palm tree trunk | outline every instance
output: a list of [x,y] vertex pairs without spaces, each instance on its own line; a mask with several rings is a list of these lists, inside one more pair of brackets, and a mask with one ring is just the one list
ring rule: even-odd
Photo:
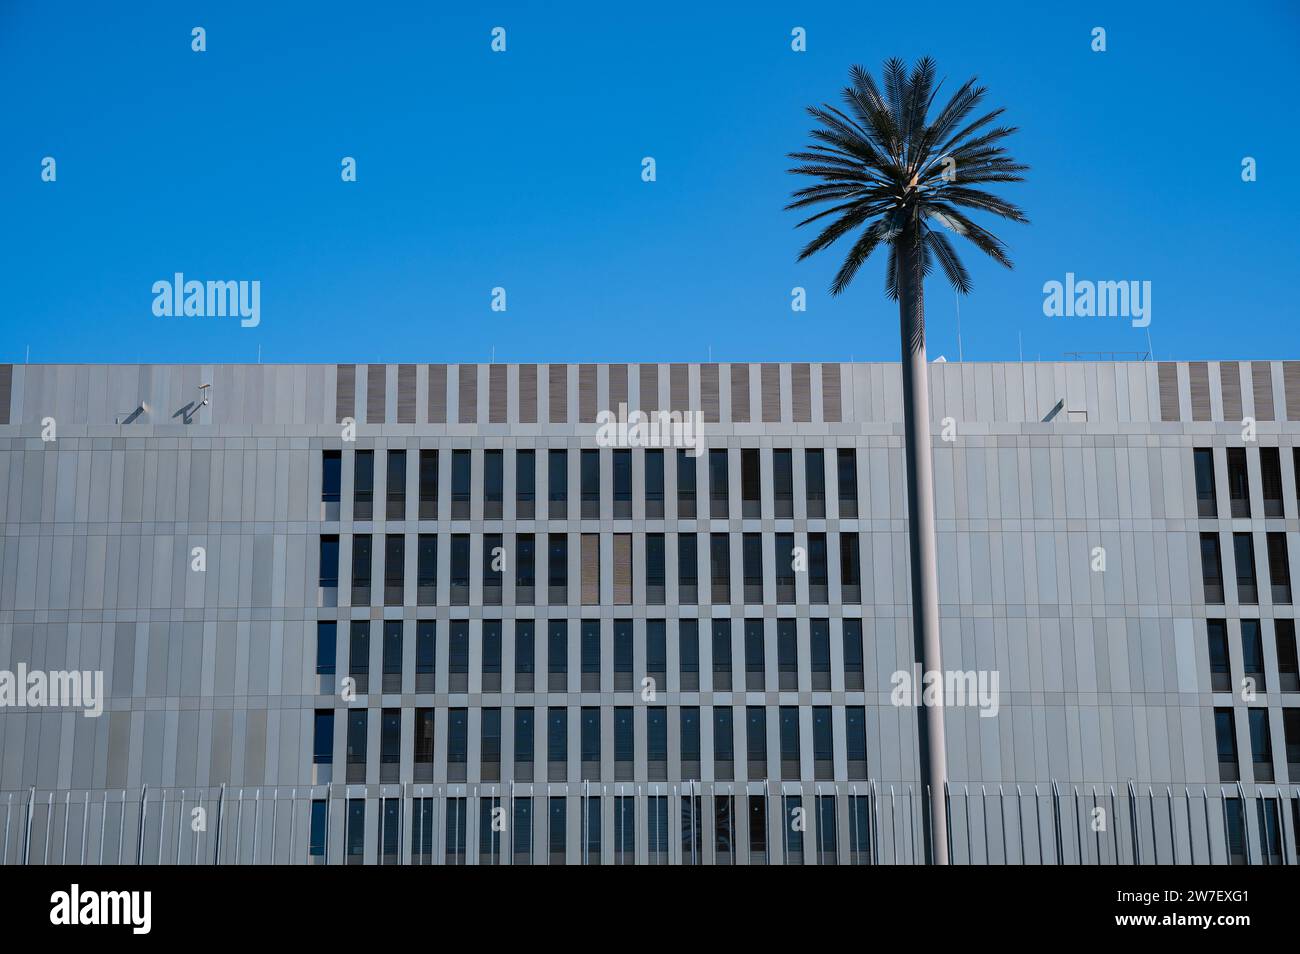
[[[937,551],[934,506],[933,475],[929,420],[928,368],[925,341],[923,280],[916,243],[904,234],[897,258],[902,354],[903,396],[915,661],[921,664],[922,674],[942,672],[937,583]],[[918,710],[918,738],[923,798],[928,790],[928,816],[923,841],[932,864],[948,864],[948,830],[945,793],[947,776],[941,682],[938,706],[921,704]],[[913,686],[913,693],[922,693],[924,683]]]

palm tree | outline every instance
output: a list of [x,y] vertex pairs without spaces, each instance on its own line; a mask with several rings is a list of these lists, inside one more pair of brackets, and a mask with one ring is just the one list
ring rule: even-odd
[[[916,62],[909,77],[905,62],[894,57],[883,64],[882,91],[868,71],[854,65],[842,110],[828,104],[807,110],[818,122],[809,151],[789,154],[803,164],[788,171],[820,180],[794,193],[788,210],[831,203],[797,225],[829,221],[799,255],[801,262],[852,232],[855,239],[830,287],[835,297],[846,290],[861,267],[879,246],[889,248],[884,291],[899,304],[901,341],[915,657],[926,673],[941,672],[935,533],[924,312],[924,280],[936,260],[957,294],[969,293],[972,281],[945,232],[961,235],[994,260],[1011,268],[1003,242],[967,217],[965,209],[984,211],[1019,223],[1028,221],[1019,208],[977,186],[989,183],[1021,181],[1027,166],[1017,163],[999,144],[1016,129],[994,124],[1004,111],[1000,108],[970,120],[987,91],[972,78],[931,118],[931,107],[937,95],[935,63],[928,56]],[[930,860],[944,865],[948,859],[946,811],[943,798],[946,770],[942,708],[922,706],[918,727],[922,783],[932,792],[925,842]]]

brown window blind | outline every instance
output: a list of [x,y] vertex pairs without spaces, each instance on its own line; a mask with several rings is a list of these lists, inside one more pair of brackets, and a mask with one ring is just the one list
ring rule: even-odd
[[670,369],[670,406],[668,410],[680,413],[690,410],[689,389],[689,370],[686,364],[671,364]]
[[720,423],[720,399],[719,366],[715,364],[705,364],[700,366],[701,406],[704,423]]
[[336,406],[337,418],[340,422],[346,418],[355,418],[355,365],[338,365],[336,379]]
[[648,413],[658,410],[659,399],[658,388],[659,366],[655,364],[641,364],[639,371],[639,385],[640,389],[639,404],[641,410]]
[[749,387],[749,366],[745,364],[731,364],[730,368],[731,376],[731,421],[745,423],[751,421]]
[[398,365],[397,423],[408,424],[415,423],[416,413],[416,366],[411,364]]
[[762,418],[763,422],[779,422],[781,417],[780,369],[779,364],[762,364],[761,369],[761,392]]
[[368,423],[384,423],[386,419],[385,394],[386,380],[386,366],[373,364],[367,366],[367,408],[366,419]]
[[551,364],[549,368],[549,415],[551,423],[567,423],[568,418],[567,391],[567,365],[559,364]]
[[823,422],[842,422],[842,400],[841,367],[838,363],[821,365]]
[[428,394],[427,398],[429,423],[445,424],[447,420],[447,365],[428,365]]
[[811,379],[810,364],[803,363],[791,365],[792,391],[792,405],[793,421],[798,422],[811,422]]
[[1220,370],[1222,407],[1224,420],[1231,422],[1239,422],[1243,417],[1243,406],[1240,375],[1240,365],[1236,362],[1221,362],[1219,366]]
[[1268,361],[1256,361],[1251,364],[1252,387],[1254,402],[1254,417],[1256,421],[1275,421],[1275,413],[1272,382],[1271,365]]
[[489,365],[489,423],[507,423],[507,366],[500,364]]
[[1158,363],[1158,374],[1159,396],[1162,421],[1176,421],[1180,420],[1179,413],[1178,386],[1177,381],[1177,365],[1169,362]]
[[600,601],[599,556],[599,534],[585,533],[581,535],[581,601],[583,605],[598,605]]
[[597,410],[597,366],[593,364],[581,364],[578,372],[579,386],[579,407],[580,423],[596,423]]
[[613,534],[614,589],[614,603],[620,605],[630,605],[632,601],[632,538],[630,534]]
[[537,365],[520,365],[519,370],[519,419],[521,423],[537,423]]
[[458,366],[458,423],[477,423],[477,365],[463,364]]
[[1211,421],[1210,393],[1207,362],[1192,362],[1188,364],[1192,417],[1194,421]]
[[13,365],[0,365],[0,424],[6,424],[10,423],[12,392],[12,383]]
[[628,365],[609,365],[609,390],[610,410],[618,414],[620,405],[626,404],[628,400]]
[[1300,362],[1294,361],[1284,361],[1283,366],[1283,380],[1288,421],[1300,421]]

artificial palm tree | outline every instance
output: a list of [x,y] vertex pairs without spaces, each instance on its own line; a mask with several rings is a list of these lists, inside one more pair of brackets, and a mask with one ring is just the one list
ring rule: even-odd
[[[854,241],[832,283],[831,295],[844,293],[865,261],[881,246],[888,249],[884,291],[899,304],[901,338],[915,656],[926,674],[941,671],[923,283],[936,261],[959,295],[970,292],[971,280],[946,233],[960,234],[997,262],[1012,267],[1002,241],[970,219],[964,210],[979,210],[1019,222],[1028,221],[1019,208],[978,187],[988,183],[1020,181],[1027,166],[1015,162],[999,144],[1016,129],[996,124],[1001,108],[970,119],[987,92],[972,77],[931,118],[931,108],[938,93],[935,64],[929,57],[917,61],[909,75],[904,61],[894,58],[884,63],[881,88],[864,68],[852,67],[851,84],[843,90],[844,110],[827,104],[807,110],[818,122],[809,151],[790,154],[803,164],[789,171],[817,179],[819,183],[795,192],[787,209],[831,204],[797,225],[828,222],[798,256],[802,261],[852,233]],[[947,822],[943,795],[946,771],[942,708],[922,706],[918,727],[922,778],[931,793],[926,844],[932,862],[948,863]]]

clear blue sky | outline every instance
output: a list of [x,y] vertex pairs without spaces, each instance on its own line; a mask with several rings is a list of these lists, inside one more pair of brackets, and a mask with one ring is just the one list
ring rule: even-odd
[[[6,2],[0,17],[0,361],[61,361],[252,362],[338,361],[489,361],[578,360],[706,360],[757,360],[898,358],[897,310],[881,293],[883,261],[871,264],[838,301],[826,293],[839,257],[795,264],[804,236],[781,206],[796,183],[784,154],[806,144],[806,104],[837,99],[851,64],[932,55],[951,86],[976,73],[1022,131],[1010,141],[1031,179],[1003,192],[1027,210],[1033,224],[996,223],[1017,264],[1009,273],[965,249],[976,287],[960,309],[967,360],[1009,360],[1058,357],[1066,350],[1145,350],[1147,334],[1118,319],[1044,318],[1042,284],[1072,271],[1081,278],[1152,281],[1151,339],[1158,358],[1296,357],[1300,133],[1294,107],[1300,60],[1300,8],[1287,1],[1230,4],[1036,3],[985,17],[965,5],[747,3],[730,15],[701,4],[189,3]],[[179,271],[191,278],[260,280],[261,326],[244,330],[232,319],[154,318],[151,285]],[[927,286],[931,356],[957,357],[954,294],[935,276]],[[791,313],[790,289],[808,288],[808,312]],[[507,53],[490,52],[491,27],[507,28]],[[492,286],[507,288],[508,312],[489,310]],[[357,158],[358,182],[340,181],[341,157]],[[790,51],[792,27],[807,28],[808,52]],[[641,157],[656,157],[658,181],[641,182]],[[191,27],[206,28],[208,52],[191,52]],[[1258,160],[1258,182],[1241,182],[1242,157]],[[1107,29],[1107,53],[1090,51],[1092,27]],[[40,181],[42,157],[56,157],[57,182]]]

